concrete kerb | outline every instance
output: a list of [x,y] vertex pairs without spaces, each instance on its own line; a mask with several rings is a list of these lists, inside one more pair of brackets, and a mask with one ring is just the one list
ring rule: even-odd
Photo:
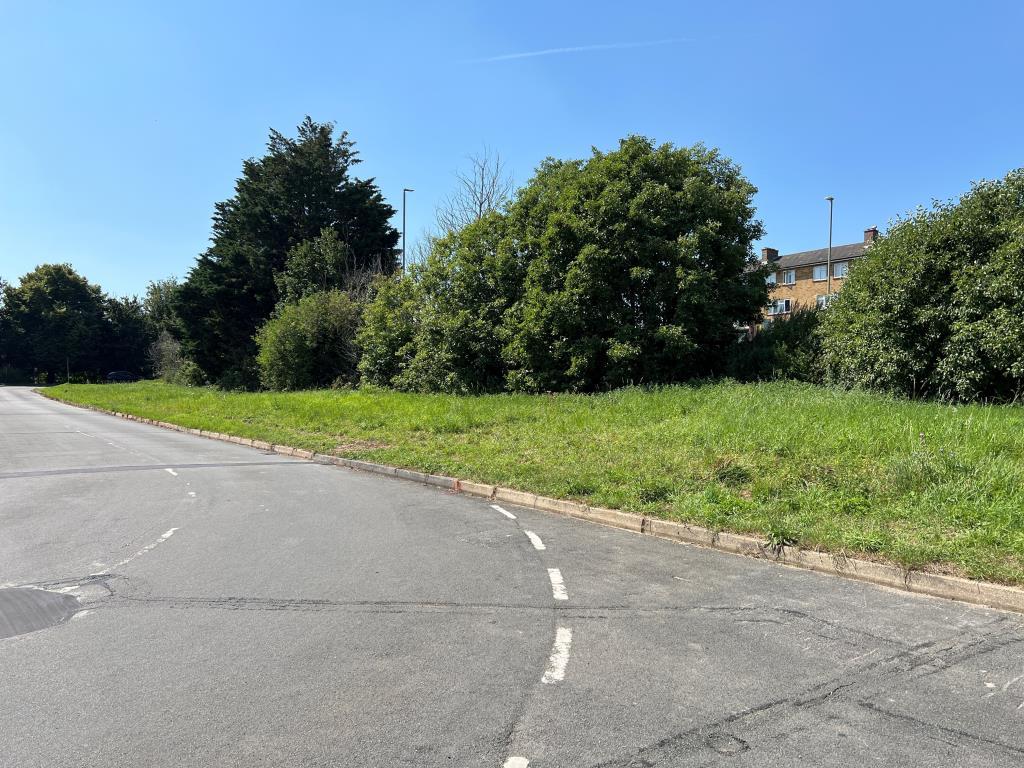
[[556,514],[574,517],[604,525],[664,539],[775,562],[780,564],[889,587],[909,592],[976,604],[998,609],[1024,613],[1024,589],[995,583],[974,581],[949,575],[906,570],[896,565],[848,557],[840,553],[821,552],[790,547],[773,548],[753,536],[714,531],[693,525],[658,519],[612,509],[590,507],[582,503],[539,496],[528,492],[437,475],[366,461],[319,454],[306,450],[192,428],[74,403],[43,393],[39,393],[51,399],[73,406],[163,428],[356,470],[397,477],[457,492]]

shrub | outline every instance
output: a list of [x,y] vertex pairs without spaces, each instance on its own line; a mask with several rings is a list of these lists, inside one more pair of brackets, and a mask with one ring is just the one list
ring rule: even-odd
[[282,305],[276,314],[261,327],[256,336],[258,348],[257,360],[262,384],[272,389],[289,390],[323,387],[356,381],[358,356],[355,339],[359,321],[359,308],[344,292],[333,290],[308,295],[295,304]]
[[507,208],[486,215],[434,242],[423,268],[379,291],[369,310],[362,338],[366,357],[362,370],[372,382],[406,389],[450,392],[574,390],[589,391],[637,383],[665,383],[720,373],[735,336],[734,323],[757,317],[768,299],[763,270],[752,269],[751,243],[762,233],[751,204],[755,190],[732,162],[703,147],[677,148],[634,136],[621,141],[617,150],[578,161],[547,160]]
[[819,329],[822,312],[811,307],[794,311],[787,319],[778,319],[759,331],[752,339],[739,341],[733,349],[727,368],[730,377],[743,381],[754,381],[788,379],[817,383],[823,379]]
[[1020,394],[1024,377],[1024,169],[1018,169],[997,182],[980,182],[957,201],[937,204],[900,221],[852,267],[845,286],[822,320],[823,359],[830,381],[847,386],[863,386],[903,394],[935,396],[959,400],[982,399],[1011,400]]
[[181,344],[166,330],[161,330],[155,341],[149,347],[148,354],[153,373],[156,377],[168,382],[177,382],[178,375],[184,361],[181,352]]
[[176,373],[172,383],[190,387],[203,386],[208,383],[207,378],[203,370],[194,362],[190,360],[184,360]]
[[393,387],[396,379],[408,366],[414,353],[415,320],[420,293],[418,284],[409,274],[389,277],[381,276],[373,283],[372,298],[365,307],[357,341],[361,356],[358,368],[364,382],[383,387]]

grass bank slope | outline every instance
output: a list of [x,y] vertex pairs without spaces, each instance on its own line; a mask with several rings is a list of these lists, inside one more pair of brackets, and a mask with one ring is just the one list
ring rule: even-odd
[[66,400],[198,428],[496,484],[732,531],[756,533],[771,541],[859,554],[923,568],[1007,583],[1024,584],[1024,408],[1004,406],[959,406],[905,401],[789,383],[751,385],[728,383],[651,390],[629,389],[598,395],[501,395],[464,397],[372,391],[326,391],[283,393],[234,393],[145,382],[131,385],[63,385],[46,391]]

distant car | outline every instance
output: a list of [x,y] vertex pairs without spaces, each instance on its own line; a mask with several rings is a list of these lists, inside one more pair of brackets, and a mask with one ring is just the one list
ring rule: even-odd
[[135,382],[139,380],[139,376],[128,371],[111,371],[106,377],[108,383],[118,383]]

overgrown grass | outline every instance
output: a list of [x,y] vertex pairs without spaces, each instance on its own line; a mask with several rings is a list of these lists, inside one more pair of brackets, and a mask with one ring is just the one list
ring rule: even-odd
[[759,534],[772,543],[790,543],[887,559],[911,568],[925,568],[1009,583],[1024,584],[1024,409],[1005,406],[955,406],[898,400],[791,383],[749,384],[722,383],[651,390],[629,389],[598,395],[453,397],[362,390],[285,393],[229,393],[146,382],[132,385],[64,385],[46,391],[60,398],[193,427],[399,465],[730,530]]

